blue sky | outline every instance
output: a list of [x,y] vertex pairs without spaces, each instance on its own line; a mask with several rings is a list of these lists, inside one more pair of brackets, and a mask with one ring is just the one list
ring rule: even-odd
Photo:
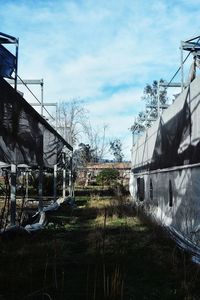
[[75,0],[15,0],[0,0],[0,31],[18,37],[20,41],[19,56],[19,76],[28,79],[44,79],[44,101],[53,102],[75,98],[83,99],[86,107],[90,112],[91,123],[101,128],[104,124],[108,124],[107,135],[111,138],[119,138],[123,141],[125,157],[130,158],[131,134],[128,129],[132,124],[136,115],[141,108],[142,104],[140,100],[146,83],[151,83],[155,79],[161,79],[170,80],[180,64],[180,41],[200,34],[200,0],[181,1],[171,0]]

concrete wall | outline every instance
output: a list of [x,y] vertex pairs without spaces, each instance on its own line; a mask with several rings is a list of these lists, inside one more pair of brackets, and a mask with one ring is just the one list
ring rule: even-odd
[[[169,170],[137,174],[131,174],[130,183],[130,191],[132,198],[138,205],[143,207],[147,213],[163,224],[168,226],[172,226],[184,235],[187,236],[197,243],[200,239],[200,179],[200,167],[190,167],[186,168],[174,170]],[[137,178],[144,178],[144,190],[145,196],[143,201],[139,201]],[[151,186],[149,185],[151,180]],[[153,191],[149,191],[153,188]]]

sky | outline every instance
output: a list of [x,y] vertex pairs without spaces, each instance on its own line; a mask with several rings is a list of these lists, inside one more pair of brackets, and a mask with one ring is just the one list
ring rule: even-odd
[[[19,38],[19,52],[18,75],[24,79],[44,79],[44,102],[72,101],[70,99],[81,99],[89,112],[91,125],[100,129],[107,124],[107,130],[106,134],[108,139],[118,138],[122,141],[125,158],[129,160],[132,141],[131,133],[129,129],[133,123],[135,117],[142,108],[144,104],[141,99],[145,85],[161,78],[169,81],[180,65],[180,41],[200,34],[200,0],[90,0],[0,0],[0,32],[6,33]],[[38,97],[40,97],[40,87],[31,87]],[[29,95],[24,95],[29,102],[33,102]],[[181,81],[178,76],[175,81]]]

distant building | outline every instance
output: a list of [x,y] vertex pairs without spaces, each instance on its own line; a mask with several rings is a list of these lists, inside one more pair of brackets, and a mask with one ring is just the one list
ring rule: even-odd
[[119,176],[122,183],[122,184],[127,185],[129,182],[131,166],[131,162],[120,162],[122,163],[114,162],[111,162],[107,163],[91,163],[89,164],[85,167],[79,169],[77,179],[77,183],[80,183],[86,185],[96,182],[96,178],[97,176],[102,170],[107,169],[115,169],[119,171]]

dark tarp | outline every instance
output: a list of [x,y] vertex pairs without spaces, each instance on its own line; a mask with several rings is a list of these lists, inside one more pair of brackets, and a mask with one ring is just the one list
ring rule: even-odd
[[149,169],[160,169],[182,165],[196,163],[200,162],[200,142],[195,145],[191,143],[192,125],[192,119],[191,117],[192,113],[190,107],[190,88],[188,91],[183,108],[171,119],[166,123],[164,123],[161,117],[156,140],[156,141],[151,164]]
[[186,124],[185,116],[184,111],[181,111],[166,123],[163,122],[162,117],[161,117],[158,130],[157,135],[155,146],[153,154],[151,166],[150,168],[153,169],[160,169],[173,166],[182,164],[179,157],[178,150],[183,132],[184,132],[184,128]]
[[0,32],[0,44],[18,44],[18,39],[10,35]]
[[7,163],[26,164],[30,166],[36,166],[38,165],[46,167],[51,167],[58,162],[56,161],[60,155],[63,148],[65,145],[69,150],[73,149],[30,105],[24,100],[22,96],[13,89],[4,79],[0,78],[0,160]]
[[12,78],[12,76],[11,76],[16,66],[16,59],[14,55],[10,52],[3,46],[0,43],[0,75],[1,77]]

